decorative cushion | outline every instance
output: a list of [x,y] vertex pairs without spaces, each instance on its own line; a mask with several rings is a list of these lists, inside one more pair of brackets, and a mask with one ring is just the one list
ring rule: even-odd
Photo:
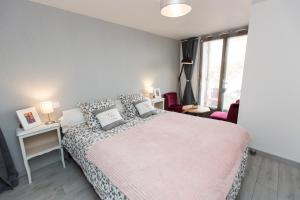
[[102,129],[106,130],[106,131],[116,127],[125,123],[125,122],[119,112],[117,108],[115,107],[109,107],[111,108],[107,108],[100,110],[94,111],[93,113],[99,121],[101,125]]
[[86,122],[84,116],[82,112],[79,108],[74,108],[76,109],[71,109],[62,111],[62,117],[58,119],[61,125],[63,132],[66,132],[68,129],[69,128],[75,125],[81,124]]
[[80,108],[84,116],[87,123],[88,127],[94,130],[96,129],[100,129],[101,127],[101,126],[98,120],[94,114],[93,113],[94,111],[112,107],[114,106],[114,102],[110,99],[104,99],[102,100],[98,100],[94,102],[91,102],[81,103],[78,105]]
[[139,115],[134,105],[135,102],[140,101],[145,99],[145,97],[141,94],[133,94],[125,95],[123,94],[119,97],[125,109],[124,113],[127,117],[132,118]]
[[226,120],[227,118],[228,113],[227,112],[223,112],[217,111],[213,113],[209,116],[214,119]]
[[145,100],[138,101],[134,103],[135,107],[137,110],[141,118],[146,118],[152,115],[153,115],[157,114],[155,109],[152,104],[149,100],[145,99]]

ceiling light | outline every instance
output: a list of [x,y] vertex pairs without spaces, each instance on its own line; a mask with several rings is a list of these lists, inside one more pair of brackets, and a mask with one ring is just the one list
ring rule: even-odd
[[191,5],[188,2],[188,0],[161,0],[161,13],[163,16],[170,17],[178,17],[183,16],[189,13],[192,9]]

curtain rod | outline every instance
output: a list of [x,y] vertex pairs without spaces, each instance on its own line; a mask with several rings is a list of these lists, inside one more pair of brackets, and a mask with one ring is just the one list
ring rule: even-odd
[[216,32],[216,33],[200,35],[193,37],[181,40],[181,42],[182,42],[192,39],[197,40],[195,39],[200,39],[204,38],[208,39],[209,38],[213,38],[222,36],[227,35],[231,35],[238,34],[242,32],[248,32],[248,26],[249,25],[245,26],[229,30],[225,31]]

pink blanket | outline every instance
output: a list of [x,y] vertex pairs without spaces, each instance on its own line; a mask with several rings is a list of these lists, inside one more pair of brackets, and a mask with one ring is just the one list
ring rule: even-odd
[[195,117],[174,113],[167,113],[145,123],[140,124],[122,133],[107,139],[96,142],[90,149],[87,154],[88,160],[95,164],[110,180],[112,184],[119,188],[130,200],[224,200],[230,190],[234,177],[238,171],[240,164],[242,155],[249,142],[249,137],[246,131],[237,125],[225,122]]

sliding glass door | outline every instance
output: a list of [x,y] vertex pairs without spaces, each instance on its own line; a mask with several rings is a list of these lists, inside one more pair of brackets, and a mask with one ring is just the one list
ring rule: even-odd
[[245,36],[229,37],[227,43],[227,52],[225,69],[225,75],[223,83],[224,92],[223,95],[222,110],[228,110],[231,104],[232,103],[239,99],[240,99],[242,83],[243,74],[245,57],[246,51],[247,39],[247,35],[243,35]]
[[202,67],[200,81],[201,79],[200,86],[201,84],[200,93],[200,101],[201,105],[217,109],[228,110],[231,104],[240,98],[243,74],[244,64],[246,49],[247,39],[247,35],[239,35],[241,36],[224,37],[220,39],[211,40],[203,42],[202,49]]
[[220,78],[222,59],[223,39],[219,39],[219,40],[208,41],[203,43],[202,77],[201,80],[201,104],[205,106],[213,108],[217,108],[218,104],[219,88],[220,82]]

